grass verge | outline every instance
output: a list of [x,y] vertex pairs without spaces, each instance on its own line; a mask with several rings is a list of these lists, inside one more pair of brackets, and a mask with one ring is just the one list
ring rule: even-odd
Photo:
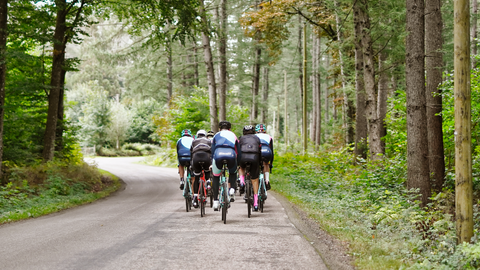
[[0,186],[0,224],[11,222],[44,215],[92,202],[109,195],[121,186],[120,180],[115,176],[107,172],[82,162],[78,164],[67,164],[53,163],[41,164],[32,167],[14,168],[9,171],[7,184]]

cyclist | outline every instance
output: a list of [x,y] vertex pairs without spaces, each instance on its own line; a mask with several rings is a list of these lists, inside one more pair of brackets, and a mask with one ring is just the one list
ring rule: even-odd
[[218,202],[220,176],[222,172],[223,162],[226,161],[229,172],[229,193],[231,197],[231,201],[233,203],[236,184],[237,172],[237,158],[238,140],[235,134],[230,131],[231,127],[231,123],[227,121],[221,121],[219,124],[220,131],[214,136],[212,143],[213,163],[212,161],[213,184],[213,191],[214,201],[213,205],[214,211],[219,211],[219,200]]
[[191,150],[190,152],[191,145],[194,139],[193,139],[191,131],[188,129],[184,129],[181,133],[181,137],[177,142],[176,147],[177,151],[178,167],[178,172],[180,176],[180,189],[183,190],[184,186],[184,181],[185,167],[186,167],[190,166],[191,156]]
[[263,165],[263,171],[265,179],[266,189],[268,190],[271,188],[269,180],[269,175],[271,168],[273,168],[272,164],[274,159],[273,140],[271,136],[267,134],[266,133],[266,126],[263,124],[257,124],[256,127],[256,134],[259,138],[262,146],[261,149],[261,153]]
[[209,168],[211,164],[211,140],[206,138],[207,132],[204,130],[199,130],[196,134],[197,138],[193,141],[191,146],[192,160],[192,169],[195,176],[193,183],[194,196],[193,201],[193,205],[196,209],[198,206],[198,195],[199,183],[202,170],[204,171],[207,182],[209,187],[209,177],[210,173]]
[[211,140],[213,140],[213,138],[215,134],[214,132],[210,130],[210,131],[207,132],[207,138]]
[[254,204],[254,210],[258,212],[258,197],[259,179],[260,169],[261,159],[260,161],[261,153],[261,143],[259,137],[255,135],[255,131],[253,126],[248,125],[243,128],[243,136],[240,137],[239,142],[239,146],[240,150],[238,156],[239,163],[240,169],[239,168],[241,190],[245,184],[245,171],[247,163],[251,164],[250,165],[250,172],[251,180],[253,187],[254,196],[253,200]]

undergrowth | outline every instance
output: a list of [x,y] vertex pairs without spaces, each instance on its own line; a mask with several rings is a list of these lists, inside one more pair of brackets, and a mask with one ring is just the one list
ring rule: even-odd
[[415,190],[407,190],[405,186],[406,176],[406,160],[400,156],[376,162],[354,161],[353,156],[345,151],[330,153],[322,153],[315,157],[286,154],[275,159],[272,188],[299,204],[317,221],[323,229],[348,243],[349,252],[355,257],[355,263],[359,269],[478,269],[480,265],[480,244],[478,231],[480,224],[480,214],[478,204],[475,204],[474,214],[475,222],[475,236],[471,244],[456,245],[455,221],[453,217],[454,203],[454,190],[450,187],[446,187],[443,192],[432,196],[431,202],[427,208],[421,208],[419,202],[415,201]]
[[170,167],[176,167],[178,162],[177,160],[177,156],[176,149],[171,149],[161,148],[161,150],[157,151],[157,154],[152,156],[145,157],[144,161],[142,161],[146,164],[155,166]]
[[16,167],[8,169],[4,178],[3,183],[0,187],[0,223],[4,223],[31,217],[36,217],[96,200],[109,194],[118,188],[120,184],[118,178],[106,172],[101,173],[98,169],[83,162],[66,164],[60,163],[50,162],[29,167]]

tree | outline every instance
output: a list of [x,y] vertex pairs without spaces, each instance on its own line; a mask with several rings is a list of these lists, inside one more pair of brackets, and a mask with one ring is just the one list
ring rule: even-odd
[[442,42],[443,24],[441,10],[442,5],[440,0],[428,0],[425,2],[426,8],[425,13],[426,41],[425,45],[426,59],[426,113],[427,119],[428,141],[429,170],[432,182],[432,187],[438,192],[442,191],[445,175],[444,147],[442,125],[442,96],[439,87],[443,80],[442,76],[443,64]]
[[426,111],[425,78],[424,63],[425,65],[425,43],[424,0],[406,0],[407,12],[406,68],[407,119],[407,189],[419,189],[420,200],[423,206],[427,205],[430,195],[430,188],[428,158],[428,151]]
[[221,0],[221,14],[219,34],[219,52],[220,56],[219,71],[220,76],[219,81],[220,90],[219,93],[219,117],[221,121],[226,119],[226,101],[228,80],[227,73],[227,52],[226,54],[227,48],[227,0]]

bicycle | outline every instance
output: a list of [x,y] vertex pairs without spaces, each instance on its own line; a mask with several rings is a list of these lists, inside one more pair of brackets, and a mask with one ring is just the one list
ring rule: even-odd
[[259,177],[259,181],[258,198],[259,208],[261,212],[262,214],[265,202],[267,198],[267,193],[265,181],[263,171],[263,169],[262,168],[262,172]]
[[252,200],[253,194],[253,186],[251,181],[250,172],[250,164],[248,163],[246,164],[245,175],[245,195],[247,203],[247,207],[248,217],[249,219],[251,215],[251,210],[253,207],[253,198]]
[[[200,211],[201,217],[205,216],[205,205],[207,202],[207,193],[205,175],[204,171],[202,168],[201,175],[199,181],[198,199],[200,204]],[[203,163],[204,162],[200,162],[201,167]]]
[[191,171],[190,166],[188,163],[187,170],[187,176],[185,182],[184,190],[183,191],[183,195],[185,199],[186,205],[186,212],[190,212],[188,211],[191,210],[192,204],[192,200],[193,198],[192,193],[192,189],[190,181],[191,175]]
[[220,187],[219,198],[220,208],[222,208],[222,222],[223,220],[225,225],[226,223],[226,218],[230,202],[230,199],[228,193],[227,169],[227,161],[224,160],[223,163],[222,174],[220,178]]

